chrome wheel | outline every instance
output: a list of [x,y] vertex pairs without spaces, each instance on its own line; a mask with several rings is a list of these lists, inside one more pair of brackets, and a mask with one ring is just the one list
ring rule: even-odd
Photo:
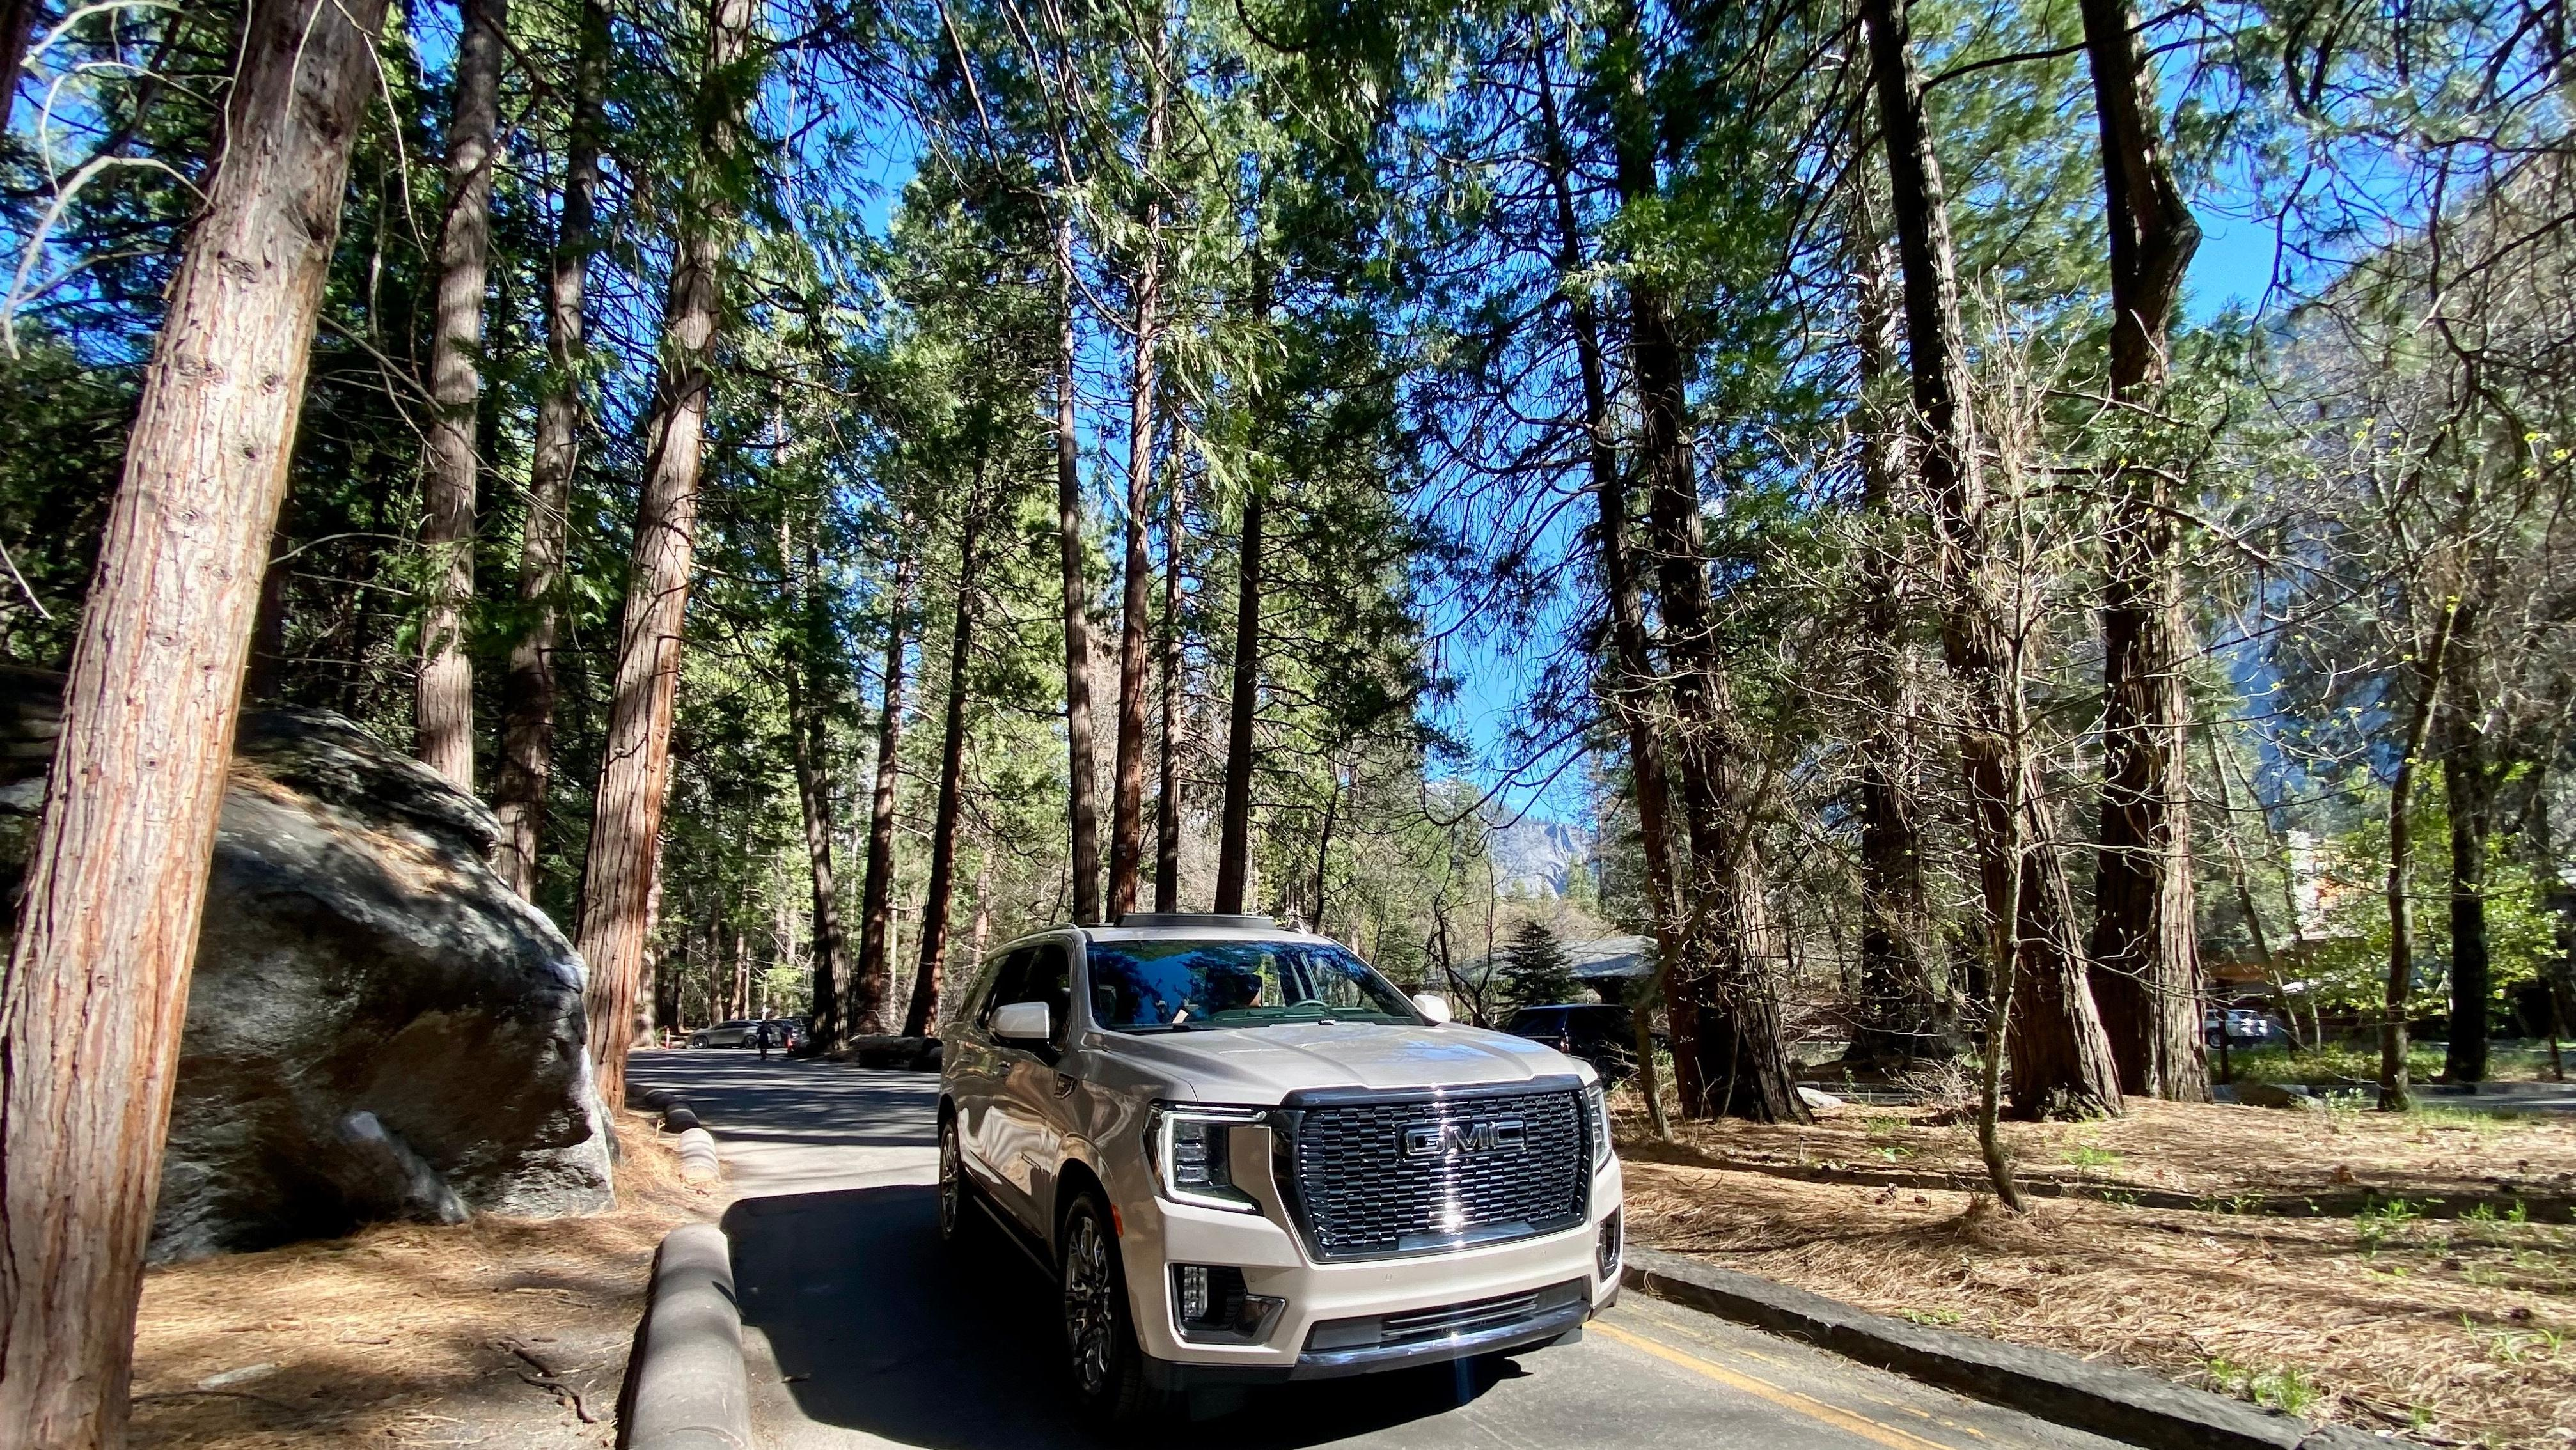
[[1109,1386],[1116,1352],[1116,1295],[1109,1250],[1096,1214],[1086,1205],[1079,1206],[1067,1222],[1063,1256],[1063,1293],[1067,1342],[1077,1383],[1086,1397],[1101,1395]]
[[954,1119],[941,1122],[939,1140],[939,1189],[938,1212],[939,1232],[943,1240],[953,1240],[960,1230],[964,1206],[963,1172]]

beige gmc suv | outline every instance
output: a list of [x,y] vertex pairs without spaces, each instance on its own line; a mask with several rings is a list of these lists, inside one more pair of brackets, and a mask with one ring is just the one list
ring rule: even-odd
[[1029,1250],[1060,1284],[1067,1353],[1077,1393],[1093,1413],[1116,1422],[1152,1413],[1195,1386],[1314,1379],[1519,1350],[1570,1338],[1617,1294],[1622,1186],[1598,1079],[1590,1067],[1534,1042],[1452,1023],[1439,998],[1407,996],[1337,943],[1250,916],[1129,915],[1116,927],[1059,927],[994,952],[946,1036],[939,1120],[942,1236],[953,1241],[983,1217]]

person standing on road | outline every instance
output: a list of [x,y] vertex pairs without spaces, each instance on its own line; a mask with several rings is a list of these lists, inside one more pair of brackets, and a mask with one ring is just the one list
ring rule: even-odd
[[768,1059],[773,1042],[772,1026],[765,1021],[758,1025],[755,1035],[760,1057],[764,1061]]

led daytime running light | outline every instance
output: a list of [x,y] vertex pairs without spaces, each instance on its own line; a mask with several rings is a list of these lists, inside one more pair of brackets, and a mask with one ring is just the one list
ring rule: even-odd
[[1259,1207],[1232,1182],[1229,1143],[1231,1128],[1261,1122],[1264,1115],[1254,1110],[1157,1107],[1149,1127],[1148,1141],[1160,1190],[1166,1198],[1181,1203],[1238,1212],[1257,1212]]

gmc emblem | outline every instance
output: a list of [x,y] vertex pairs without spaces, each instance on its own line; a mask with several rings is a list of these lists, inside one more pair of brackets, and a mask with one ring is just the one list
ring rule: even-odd
[[1522,1151],[1526,1143],[1525,1121],[1515,1118],[1408,1124],[1402,1130],[1403,1149],[1406,1157],[1448,1156]]

